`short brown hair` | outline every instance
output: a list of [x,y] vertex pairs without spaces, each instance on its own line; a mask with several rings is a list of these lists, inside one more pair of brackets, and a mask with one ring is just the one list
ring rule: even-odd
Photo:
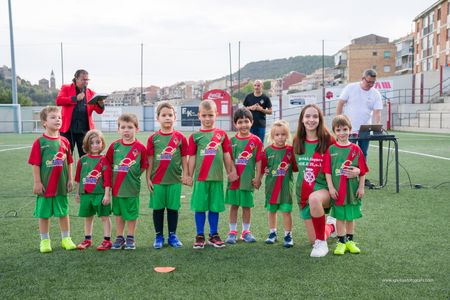
[[120,127],[120,122],[126,122],[133,123],[136,128],[139,128],[139,124],[138,119],[136,115],[132,113],[122,113],[124,114],[120,115],[117,122],[118,122],[118,127]]
[[349,118],[345,115],[338,115],[334,117],[332,121],[332,131],[334,132],[336,127],[342,127],[347,126],[351,131],[352,127],[351,122]]
[[207,99],[208,100],[203,100],[200,102],[199,109],[212,110],[216,112],[217,112],[217,107],[214,101]]
[[103,152],[106,146],[106,144],[104,136],[102,132],[98,130],[94,129],[88,131],[85,136],[83,140],[83,147],[82,145],[84,152],[85,152],[89,154],[91,151],[90,143],[92,139],[96,137],[100,139],[102,142],[102,148],[100,152]]
[[176,112],[174,106],[168,102],[162,102],[158,105],[157,110],[157,116],[159,116],[162,109],[165,108],[172,109],[175,115]]
[[40,113],[40,120],[42,123],[46,121],[47,121],[48,114],[52,112],[60,112],[60,111],[59,107],[55,106],[47,106],[43,108]]
[[240,119],[244,119],[246,118],[249,119],[252,123],[253,121],[253,116],[251,112],[248,108],[244,107],[237,109],[234,114],[233,119],[234,123],[238,123],[236,122]]

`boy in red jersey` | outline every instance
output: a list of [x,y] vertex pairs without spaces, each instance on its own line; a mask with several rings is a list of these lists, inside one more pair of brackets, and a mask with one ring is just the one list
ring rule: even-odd
[[[113,212],[116,217],[116,239],[111,249],[116,250],[120,249],[133,250],[136,248],[134,237],[139,210],[140,200],[139,198],[142,172],[148,167],[146,148],[140,141],[136,139],[135,135],[139,129],[137,116],[129,113],[124,113],[118,119],[118,131],[121,139],[117,140],[111,144],[107,152],[106,157],[108,161],[112,166],[113,176],[112,182]],[[125,241],[124,234],[125,222],[127,222],[127,237]]]
[[224,201],[223,178],[223,164],[225,166],[230,182],[237,180],[236,172],[231,157],[231,147],[229,139],[225,131],[214,127],[217,114],[217,108],[214,102],[210,100],[204,100],[200,103],[199,110],[199,118],[201,122],[201,127],[200,131],[192,134],[189,139],[189,148],[188,152],[189,158],[188,165],[189,175],[186,181],[191,182],[194,175],[194,184],[191,202],[191,208],[195,213],[195,220],[197,233],[193,247],[195,249],[203,249],[205,244],[204,227],[206,219],[206,211],[209,211],[208,217],[210,228],[210,232],[208,243],[217,248],[221,248],[225,246],[218,233],[219,212],[225,211]]
[[33,193],[37,195],[35,207],[34,216],[39,219],[39,227],[41,239],[40,248],[41,253],[52,252],[49,230],[50,223],[49,218],[52,216],[58,217],[62,238],[61,244],[64,249],[69,250],[77,249],[70,236],[70,227],[68,211],[68,202],[67,193],[72,190],[72,165],[73,161],[70,150],[70,145],[67,139],[59,135],[59,131],[62,123],[60,110],[54,106],[47,106],[40,113],[40,117],[42,124],[45,129],[45,133],[34,141],[28,163],[32,165],[33,170],[34,182]]

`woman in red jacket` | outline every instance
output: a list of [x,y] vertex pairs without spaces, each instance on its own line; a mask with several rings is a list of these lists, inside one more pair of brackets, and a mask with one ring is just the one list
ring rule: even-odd
[[104,102],[99,100],[97,104],[88,104],[89,100],[94,96],[95,92],[88,88],[87,87],[89,80],[88,71],[81,69],[76,71],[71,84],[63,85],[56,99],[56,103],[58,106],[62,106],[61,115],[62,113],[62,126],[60,130],[61,135],[67,138],[70,142],[72,154],[76,143],[78,148],[79,158],[85,154],[82,148],[83,139],[87,131],[95,128],[92,116],[93,111],[102,114],[104,110]]

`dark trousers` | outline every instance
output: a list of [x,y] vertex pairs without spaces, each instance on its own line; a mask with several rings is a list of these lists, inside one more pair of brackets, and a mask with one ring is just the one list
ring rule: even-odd
[[264,127],[251,127],[250,132],[255,135],[259,137],[262,143],[264,144],[265,130],[267,129]]
[[83,150],[83,141],[85,134],[86,133],[72,133],[70,130],[64,133],[61,133],[61,135],[68,139],[69,143],[70,141],[71,152],[73,156],[74,154],[74,149],[76,143],[77,147],[79,156],[80,157],[86,154],[85,153]]

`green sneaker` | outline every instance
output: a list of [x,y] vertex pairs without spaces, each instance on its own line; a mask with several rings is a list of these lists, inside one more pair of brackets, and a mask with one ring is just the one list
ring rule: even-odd
[[47,253],[52,252],[51,243],[50,239],[42,239],[40,243],[40,252],[43,253]]
[[355,254],[359,254],[361,252],[359,248],[357,247],[355,242],[353,241],[347,241],[345,245],[346,247],[350,252],[350,253]]
[[344,255],[347,249],[346,244],[339,242],[338,242],[336,247],[334,251],[334,254],[337,255]]
[[77,249],[77,247],[73,242],[71,238],[72,237],[66,237],[62,239],[61,244],[62,248],[66,250],[72,250]]

